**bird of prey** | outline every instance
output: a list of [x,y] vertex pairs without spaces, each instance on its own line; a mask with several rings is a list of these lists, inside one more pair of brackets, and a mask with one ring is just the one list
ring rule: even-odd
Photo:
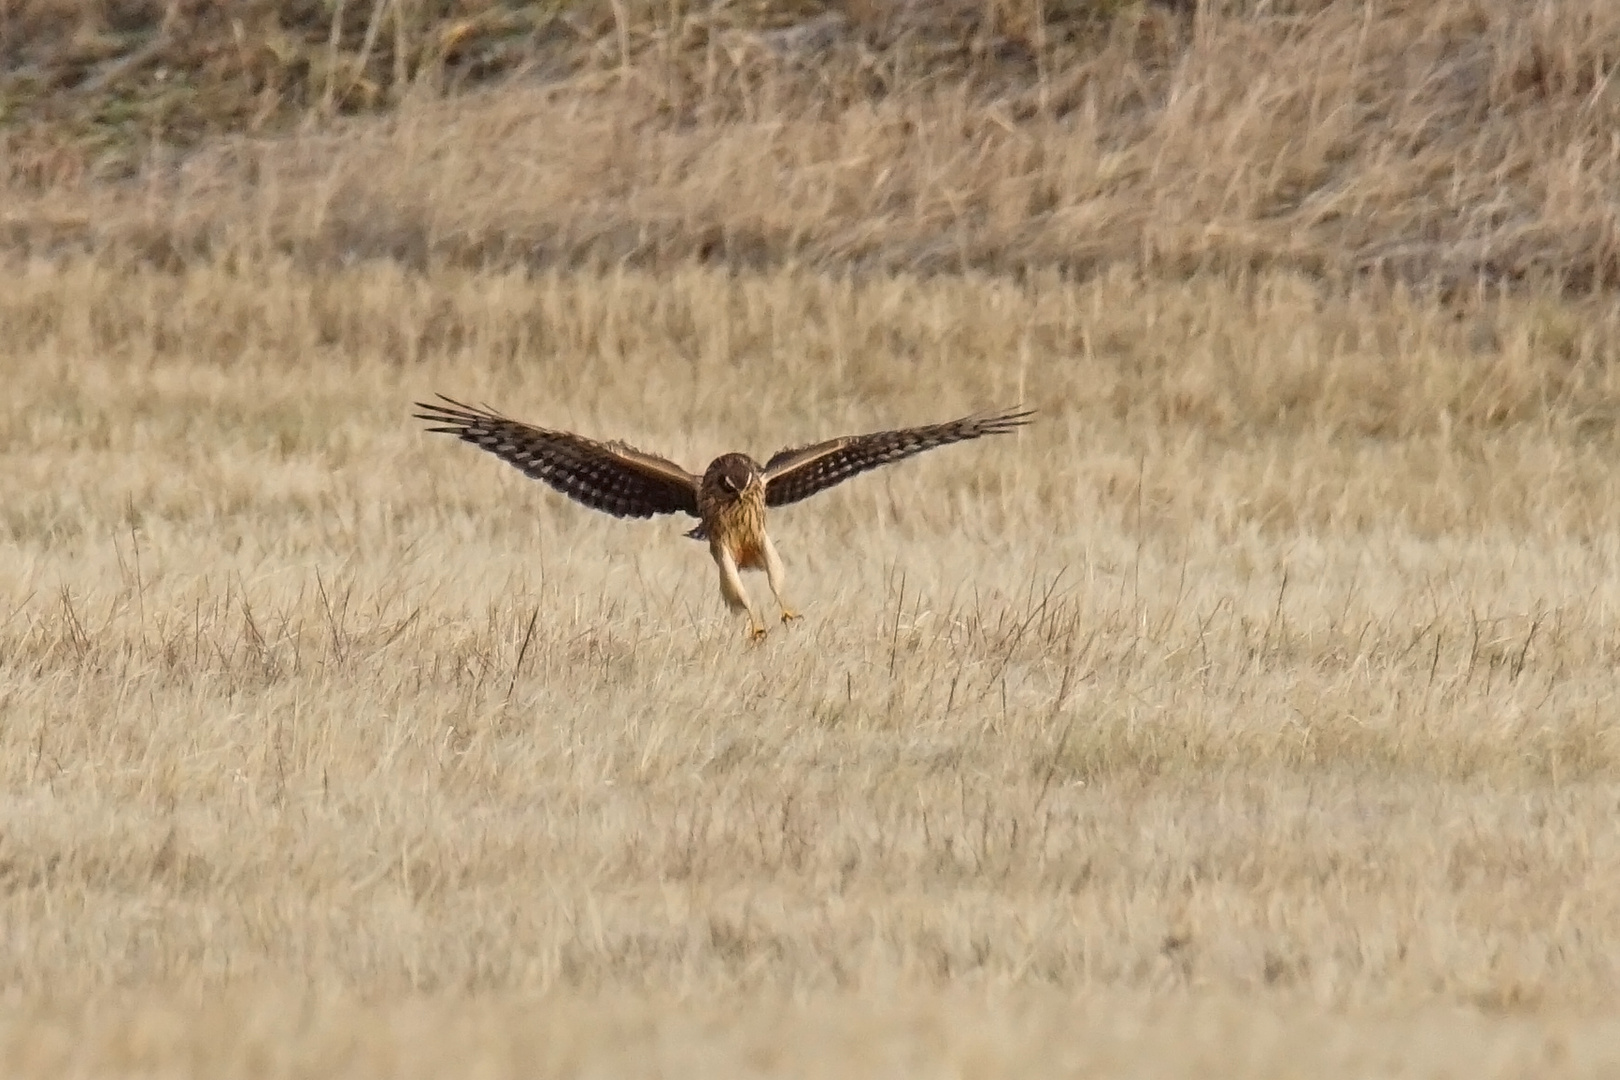
[[470,406],[439,394],[440,403],[417,402],[414,417],[429,422],[429,431],[451,434],[494,455],[584,505],[620,517],[644,518],[677,511],[699,518],[699,525],[686,535],[707,542],[719,572],[720,591],[728,608],[747,613],[750,638],[763,638],[767,630],[742,582],[739,570],[764,570],[784,623],[798,617],[785,601],[783,564],[765,528],[766,509],[797,502],[870,469],[944,445],[1010,431],[1028,422],[1034,411],[1018,409],[981,413],[939,424],[842,437],[777,452],[762,466],[744,453],[727,453],[715,458],[700,477],[672,462],[617,441],[600,442],[572,433],[550,430],[513,420],[485,407]]

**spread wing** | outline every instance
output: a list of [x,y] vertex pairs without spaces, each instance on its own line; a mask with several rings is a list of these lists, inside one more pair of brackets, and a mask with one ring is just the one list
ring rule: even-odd
[[698,478],[663,457],[647,454],[619,442],[601,443],[574,434],[549,430],[514,421],[488,409],[469,406],[439,394],[442,404],[416,403],[415,418],[430,422],[429,431],[451,434],[498,457],[580,503],[616,516],[643,518],[665,513],[683,512],[697,517]]
[[796,502],[868,470],[950,443],[1008,432],[1029,422],[1034,410],[1015,409],[1001,412],[977,414],[941,424],[838,438],[804,447],[785,449],[775,454],[765,465],[766,503],[773,507]]

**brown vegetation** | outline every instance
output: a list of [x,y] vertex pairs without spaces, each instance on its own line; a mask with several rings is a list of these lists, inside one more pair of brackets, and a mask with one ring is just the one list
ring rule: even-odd
[[[0,305],[0,953],[0,1068],[9,1074],[383,1075],[774,1074],[1610,1076],[1620,961],[1619,739],[1612,717],[1620,603],[1620,311],[1613,305],[1617,18],[1608,6],[1445,3],[1162,8],[928,8],[964,34],[928,33],[918,7],[733,11],[722,34],[629,4],[554,72],[439,98],[423,90],[346,119],[291,96],[252,138],[231,117],[149,143],[122,173],[71,120],[94,94],[77,81],[19,105],[5,136]],[[1025,401],[1041,419],[1011,438],[949,448],[856,480],[772,519],[805,620],[747,648],[684,521],[622,522],[595,515],[409,420],[410,402],[436,390],[702,464],[711,456]],[[14,3],[3,47],[48,68],[51,16],[84,6]],[[206,29],[214,8],[166,5]]]
[[86,190],[70,181],[96,175],[96,160],[50,125],[13,130],[5,244],[29,252],[119,249],[168,261],[274,251],[321,262],[381,256],[423,266],[676,265],[695,258],[740,267],[783,265],[923,271],[1060,269],[1078,275],[1121,264],[1164,275],[1285,268],[1343,284],[1370,275],[1453,292],[1533,283],[1581,292],[1619,285],[1620,91],[1609,77],[1620,54],[1620,8],[1604,0],[1505,4],[1447,3],[1322,4],[1297,13],[1123,5],[1104,17],[1091,5],[1048,25],[994,5],[946,34],[874,29],[873,17],[836,13],[803,39],[750,31],[734,9],[642,8],[591,24],[589,7],[568,14],[598,46],[557,58],[534,43],[528,73],[502,90],[409,107],[391,123],[316,127],[258,143],[231,139],[175,161],[166,141],[140,143],[131,184]]
[[[1114,1027],[1137,1009],[1168,1031],[1239,999],[1269,1052],[1354,1074],[1358,1041],[1404,1013],[1459,1006],[1540,1019],[1534,1028],[1494,1027],[1469,1052],[1480,1069],[1538,1054],[1553,1030],[1600,1063],[1602,1038],[1569,1018],[1613,1002],[1620,847],[1613,841],[1615,586],[1613,316],[1556,302],[1497,306],[1483,332],[1432,304],[1331,297],[1286,278],[1255,288],[899,280],[852,284],[809,274],[408,275],[386,266],[312,275],[286,266],[170,274],[84,262],[14,273],[0,301],[12,396],[3,431],[4,589],[5,984],[33,1008],[9,1037],[17,1059],[61,1063],[44,1031],[111,1039],[89,1059],[117,1069],[193,1052],[219,1065],[244,1052],[236,1028],[307,1035],[286,1060],[338,1051],[379,1069],[407,999],[497,1056],[519,994],[571,1015],[593,1000],[651,1039],[688,1038],[700,1060],[773,1044],[767,1001],[808,1000],[831,1031],[903,991],[887,1022],[959,1011],[991,1060],[1016,1063],[1023,1020],[1054,1031],[1077,1006],[1099,1026],[1060,1038],[1195,1072],[1201,1041],[1152,1046]],[[690,459],[1026,399],[1044,420],[1003,445],[956,447],[863,479],[780,515],[776,529],[807,619],[750,650],[715,595],[711,565],[675,522],[624,523],[581,511],[481,454],[421,434],[407,403],[433,387],[489,398],[519,414],[631,440]],[[344,1003],[365,1037],[281,1016],[312,987]],[[1263,1029],[1314,1016],[1350,1043],[1312,1048]],[[570,1037],[570,1060],[604,1062],[618,1041]],[[968,1020],[980,995],[1027,995],[1025,1006]],[[192,1028],[177,1017],[216,988],[233,989]],[[784,1034],[773,1068],[796,1068],[805,1045]],[[747,998],[739,1029],[700,1020]],[[1577,327],[1562,359],[1546,345],[1555,326]]]

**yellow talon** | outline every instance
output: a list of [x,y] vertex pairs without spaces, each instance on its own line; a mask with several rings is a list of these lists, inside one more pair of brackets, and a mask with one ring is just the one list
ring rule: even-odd
[[753,642],[760,642],[766,637],[768,632],[767,628],[762,625],[757,626],[751,625],[749,629],[749,639]]
[[800,613],[783,608],[781,615],[781,621],[785,624],[793,620],[803,618]]

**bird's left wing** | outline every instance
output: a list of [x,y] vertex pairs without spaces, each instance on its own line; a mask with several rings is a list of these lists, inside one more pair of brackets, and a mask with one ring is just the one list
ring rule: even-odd
[[697,517],[698,478],[665,458],[639,451],[621,442],[602,443],[575,434],[544,429],[504,417],[490,409],[469,406],[439,394],[442,404],[417,402],[415,418],[430,422],[429,431],[447,433],[493,454],[527,474],[586,506],[617,516],[642,518],[665,513],[683,512]]
[[952,421],[927,426],[842,437],[804,447],[786,449],[774,454],[765,467],[766,503],[773,507],[796,502],[870,469],[955,442],[1008,432],[1029,422],[1034,410],[1015,409],[999,412],[977,414]]

